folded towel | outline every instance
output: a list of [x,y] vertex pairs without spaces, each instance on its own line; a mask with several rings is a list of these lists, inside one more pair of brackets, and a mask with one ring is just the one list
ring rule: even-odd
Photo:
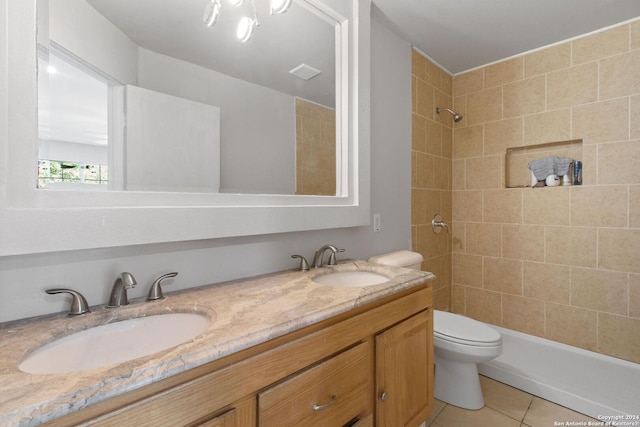
[[545,180],[550,175],[556,175],[561,176],[566,175],[572,162],[571,158],[553,156],[549,156],[542,159],[534,160],[528,163],[528,166],[538,180]]

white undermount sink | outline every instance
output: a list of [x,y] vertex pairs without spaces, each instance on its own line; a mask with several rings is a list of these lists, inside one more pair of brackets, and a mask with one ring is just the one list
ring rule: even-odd
[[211,319],[204,315],[192,313],[169,313],[119,321],[93,327],[56,340],[39,348],[25,357],[19,366],[20,371],[36,374],[55,374],[80,371],[125,362],[170,348],[190,340],[203,333],[211,323]]
[[343,271],[341,272],[332,272],[315,276],[312,280],[317,283],[325,285],[348,287],[362,287],[375,285],[384,283],[390,280],[387,276],[371,271]]

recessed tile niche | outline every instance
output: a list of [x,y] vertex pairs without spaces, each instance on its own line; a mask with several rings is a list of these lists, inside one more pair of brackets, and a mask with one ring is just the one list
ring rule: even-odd
[[512,147],[506,149],[505,162],[505,188],[518,188],[531,187],[531,172],[527,165],[531,161],[549,156],[568,157],[573,159],[582,161],[582,139],[553,142],[526,146]]

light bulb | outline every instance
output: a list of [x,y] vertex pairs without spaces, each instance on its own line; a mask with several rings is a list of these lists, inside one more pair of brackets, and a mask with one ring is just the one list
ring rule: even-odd
[[236,34],[238,39],[243,42],[246,42],[253,36],[257,22],[256,20],[245,16],[240,20],[238,25]]
[[205,7],[205,13],[204,11],[203,21],[207,27],[211,27],[216,24],[220,16],[220,11],[221,7],[220,0],[211,0]]
[[270,3],[270,12],[271,14],[276,13],[280,14],[285,12],[289,9],[291,5],[293,0],[271,0]]

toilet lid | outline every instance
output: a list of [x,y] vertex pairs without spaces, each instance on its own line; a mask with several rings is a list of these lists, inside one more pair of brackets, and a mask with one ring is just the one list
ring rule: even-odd
[[462,343],[467,343],[470,345],[483,345],[497,343],[501,343],[501,336],[499,332],[483,323],[467,317],[452,313],[436,310],[434,310],[434,334],[439,337],[446,340]]

